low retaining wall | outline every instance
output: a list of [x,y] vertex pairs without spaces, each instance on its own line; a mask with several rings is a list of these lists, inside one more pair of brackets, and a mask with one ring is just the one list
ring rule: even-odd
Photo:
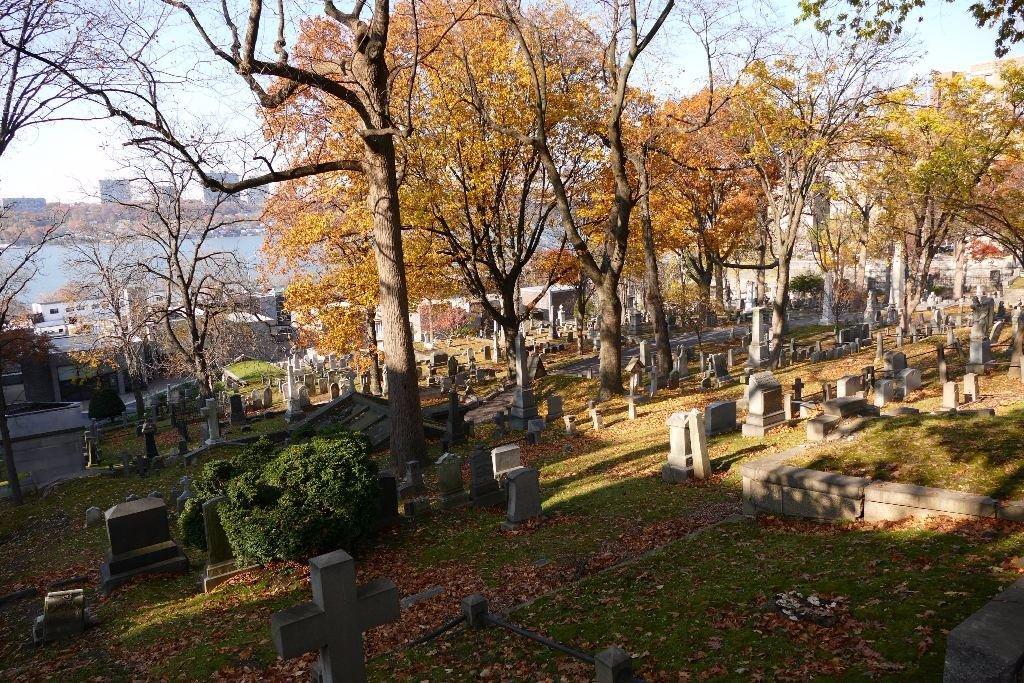
[[877,521],[940,516],[963,517],[995,517],[1024,522],[1024,501],[1001,502],[989,497],[934,488],[879,481],[804,468],[793,467],[781,463],[791,454],[786,453],[740,465],[745,515],[761,511],[808,518]]

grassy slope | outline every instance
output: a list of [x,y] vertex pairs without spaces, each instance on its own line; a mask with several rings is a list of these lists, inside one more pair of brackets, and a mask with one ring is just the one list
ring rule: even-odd
[[[641,409],[638,421],[627,421],[621,399],[605,404],[607,430],[592,432],[583,405],[594,389],[594,382],[554,375],[539,382],[538,402],[555,389],[576,414],[580,433],[570,439],[557,424],[549,427],[541,445],[522,447],[525,463],[540,467],[546,520],[517,533],[498,532],[501,510],[444,510],[391,531],[356,555],[361,580],[387,575],[405,596],[441,584],[446,592],[403,611],[402,621],[370,631],[365,642],[371,675],[378,680],[467,680],[487,669],[494,678],[527,679],[540,667],[569,679],[587,679],[586,671],[533,645],[495,631],[469,635],[461,628],[433,643],[404,652],[395,648],[456,614],[461,596],[483,591],[500,610],[549,594],[510,616],[588,650],[619,643],[638,655],[642,675],[679,680],[678,672],[745,679],[757,670],[774,679],[776,668],[829,677],[842,672],[857,678],[888,671],[908,679],[930,677],[941,667],[943,633],[1016,575],[1005,564],[1024,544],[1020,528],[885,527],[733,522],[711,527],[739,511],[739,480],[731,464],[784,449],[803,441],[803,427],[777,429],[762,441],[733,434],[710,441],[712,459],[723,472],[707,481],[675,486],[662,484],[658,472],[666,451],[665,419],[672,413],[742,392],[737,385],[718,392],[694,393],[692,377],[682,395],[664,393]],[[41,607],[39,597],[0,609],[0,678],[38,678],[41,673],[79,681],[90,677],[198,679],[217,673],[228,678],[283,679],[303,669],[310,661],[277,662],[269,641],[269,614],[278,608],[310,598],[302,564],[281,563],[249,572],[209,595],[196,594],[196,577],[153,579],[122,588],[98,604],[99,631],[60,648],[30,649],[25,643],[32,614]],[[170,487],[180,470],[147,481],[110,479],[75,482],[55,495],[0,516],[0,594],[29,583],[43,589],[50,580],[88,571],[94,585],[105,542],[103,529],[80,530],[85,506],[112,504],[128,493]],[[850,613],[832,629],[790,625],[761,609],[770,593],[791,588],[849,598]],[[872,351],[832,364],[791,368],[779,373],[787,385],[798,374],[809,384],[870,363]],[[603,570],[663,546],[655,555],[604,574]],[[478,427],[478,438],[490,443],[490,425]],[[198,571],[203,555],[189,552]],[[932,401],[926,390],[914,399]]]

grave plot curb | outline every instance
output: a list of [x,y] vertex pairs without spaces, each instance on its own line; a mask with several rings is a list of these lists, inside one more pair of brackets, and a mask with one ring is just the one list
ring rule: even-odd
[[804,518],[885,521],[942,516],[966,518],[996,518],[1024,522],[1024,501],[999,501],[991,497],[948,490],[893,482],[887,482],[786,465],[784,461],[804,449],[799,447],[770,457],[745,463],[740,466],[742,482],[744,514],[751,515],[766,512]]

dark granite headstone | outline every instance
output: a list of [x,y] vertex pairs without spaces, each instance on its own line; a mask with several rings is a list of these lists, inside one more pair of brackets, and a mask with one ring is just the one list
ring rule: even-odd
[[137,575],[151,573],[175,572],[186,573],[188,569],[188,561],[178,546],[170,537],[166,507],[162,499],[147,497],[116,505],[106,511],[105,518],[110,546],[107,556],[107,562],[101,566],[101,589],[107,594],[116,586]]

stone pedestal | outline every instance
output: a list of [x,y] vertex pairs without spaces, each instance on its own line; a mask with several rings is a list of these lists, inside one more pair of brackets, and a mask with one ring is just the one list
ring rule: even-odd
[[703,479],[710,475],[711,469],[706,444],[704,422],[700,413],[695,409],[686,413],[680,412],[672,414],[665,423],[669,429],[670,450],[667,463],[662,467],[662,480],[670,483],[679,483],[687,481],[691,476],[698,479]]
[[991,341],[988,337],[981,339],[972,338],[970,342],[969,360],[964,370],[969,373],[984,374],[987,366],[992,360]]
[[529,421],[538,417],[538,411],[532,388],[528,387],[517,387],[514,395],[513,402],[510,409],[510,415],[509,420],[511,428],[522,430],[527,428]]

